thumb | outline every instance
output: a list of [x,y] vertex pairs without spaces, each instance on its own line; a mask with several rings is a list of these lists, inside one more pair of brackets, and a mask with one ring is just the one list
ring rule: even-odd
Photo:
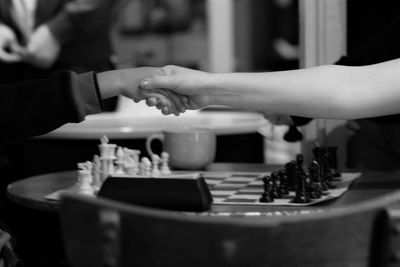
[[177,88],[179,84],[179,82],[175,79],[169,76],[156,76],[154,77],[150,77],[145,79],[141,81],[140,86],[143,89],[168,89],[173,90]]

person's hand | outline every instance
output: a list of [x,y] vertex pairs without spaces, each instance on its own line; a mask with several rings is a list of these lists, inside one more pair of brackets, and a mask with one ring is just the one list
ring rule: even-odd
[[0,24],[0,61],[2,61],[8,63],[13,63],[22,61],[22,57],[21,56],[18,52],[22,49],[13,30],[6,25],[2,24]]
[[60,52],[61,47],[58,41],[54,36],[46,25],[41,25],[34,31],[28,42],[25,50],[23,54],[24,60],[37,67],[42,68],[48,68],[52,66],[56,60]]
[[[98,83],[102,98],[108,98],[120,94],[126,97],[131,98],[134,102],[138,102],[142,100],[151,98],[157,108],[161,109],[164,114],[173,114],[178,115],[186,110],[182,98],[171,91],[157,88],[153,89],[143,90],[139,89],[140,82],[144,79],[156,76],[164,75],[164,71],[159,68],[144,67],[140,68],[122,69],[103,72],[97,74]],[[168,113],[167,113],[163,110],[168,110]]]
[[[177,108],[177,110],[186,109],[199,109],[213,103],[213,95],[211,91],[207,90],[208,86],[206,84],[208,79],[211,74],[204,72],[185,68],[176,66],[166,66],[161,68],[162,74],[151,77],[143,80],[140,85],[143,94],[147,94],[146,92],[150,90],[162,89],[165,93]],[[146,101],[147,105],[152,106],[156,106],[157,108],[162,110],[163,114],[167,115],[173,113],[163,102],[152,97],[148,97]],[[175,98],[170,97],[172,92],[179,95]],[[165,103],[171,105],[170,101]]]

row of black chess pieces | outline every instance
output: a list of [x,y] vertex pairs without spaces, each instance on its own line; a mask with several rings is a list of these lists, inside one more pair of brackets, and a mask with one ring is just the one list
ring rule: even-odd
[[314,199],[318,199],[325,195],[329,194],[329,189],[333,189],[335,186],[334,181],[340,180],[341,174],[337,162],[337,147],[327,146],[315,146],[312,151],[313,153],[313,158],[308,166],[308,171],[305,170],[304,163],[304,158],[302,154],[297,154],[296,159],[288,163],[281,169],[263,177],[264,192],[260,198],[260,202],[272,202],[277,198],[281,198],[289,195],[290,191],[295,192],[295,196],[291,201],[294,203],[309,203]]

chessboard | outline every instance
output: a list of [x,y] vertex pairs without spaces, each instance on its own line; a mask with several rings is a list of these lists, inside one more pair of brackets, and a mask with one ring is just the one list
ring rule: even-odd
[[[342,173],[341,178],[334,181],[335,187],[329,190],[319,198],[313,199],[306,203],[294,203],[295,192],[291,191],[286,195],[276,198],[270,202],[261,202],[260,199],[264,191],[264,186],[263,177],[271,175],[271,172],[200,172],[200,175],[205,179],[213,199],[213,205],[250,205],[273,206],[308,206],[338,198],[344,194],[349,189],[351,185],[360,175],[360,173]],[[45,196],[45,199],[58,201],[63,193],[79,193],[75,185],[72,187],[58,190],[50,194]],[[173,172],[169,175],[164,177],[181,176],[185,174],[189,177],[193,176],[193,172]],[[146,177],[142,176],[143,179],[163,179],[163,176],[153,177]]]
[[275,206],[308,206],[334,199],[340,197],[349,189],[351,185],[360,175],[360,173],[342,173],[340,179],[335,179],[334,183],[335,187],[327,190],[328,191],[319,198],[313,199],[306,203],[296,203],[292,201],[295,197],[295,192],[291,191],[286,195],[276,198],[270,202],[261,202],[260,199],[264,191],[262,178],[267,175],[271,175],[271,173],[243,172],[233,172],[229,173],[223,172],[204,172],[202,174],[206,181],[213,197],[213,204],[218,205],[222,204],[227,205],[252,205]]
[[[269,173],[229,172],[198,172],[205,181],[213,199],[213,204],[269,205],[276,206],[306,206],[330,200],[341,196],[347,191],[352,183],[360,174],[356,173],[341,173],[337,167],[336,152],[336,147],[327,147],[315,146],[313,150],[314,159],[305,167],[303,154],[298,154],[295,160],[289,162],[281,169]],[[133,178],[153,179],[152,188],[166,181],[158,181],[164,178],[176,178],[184,176],[185,172],[176,172],[170,169],[168,153],[162,152],[160,156],[152,155],[151,159],[144,157],[140,158],[140,151],[116,146],[110,143],[107,137],[103,135],[99,147],[100,155],[94,155],[93,160],[79,163],[77,164],[78,170],[77,183],[69,188],[61,189],[44,197],[49,200],[58,200],[61,194],[65,192],[96,196],[101,189],[106,179],[113,179],[113,176],[123,176],[128,179]],[[187,179],[191,179],[193,173],[187,172]],[[177,182],[177,178],[171,182]],[[143,179],[138,182],[143,183]]]

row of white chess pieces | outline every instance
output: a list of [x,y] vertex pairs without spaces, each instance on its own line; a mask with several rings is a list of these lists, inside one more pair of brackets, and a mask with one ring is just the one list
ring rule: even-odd
[[146,157],[140,158],[140,151],[123,147],[108,143],[108,139],[105,135],[101,139],[101,144],[99,145],[100,155],[94,155],[93,160],[79,163],[77,164],[78,170],[78,180],[74,188],[77,193],[90,194],[95,194],[100,188],[105,179],[111,175],[128,175],[150,177],[172,174],[169,165],[169,154],[166,152],[162,152],[160,156],[153,154],[150,159]]

